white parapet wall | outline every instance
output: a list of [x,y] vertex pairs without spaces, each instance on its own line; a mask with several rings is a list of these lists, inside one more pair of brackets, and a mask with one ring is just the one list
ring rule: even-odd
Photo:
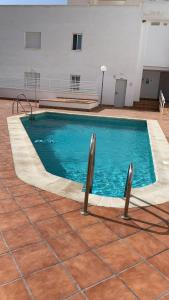
[[140,0],[68,0],[68,5],[100,5],[104,6],[115,5],[138,5],[143,2]]

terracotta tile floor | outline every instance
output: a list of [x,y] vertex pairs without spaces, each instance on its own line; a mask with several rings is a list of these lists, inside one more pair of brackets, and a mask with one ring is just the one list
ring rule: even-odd
[[[80,215],[80,204],[76,202],[36,188],[26,184],[16,177],[11,152],[6,118],[11,115],[11,101],[0,100],[0,300],[78,300],[88,299],[93,300],[127,300],[141,299],[146,300],[169,299],[169,202],[156,206],[130,210],[131,220],[125,221],[121,219],[122,209],[115,209],[90,206],[90,215],[86,217]],[[104,115],[138,117],[158,120],[169,141],[169,114],[161,115],[155,112],[142,112],[131,110],[105,109],[97,114]]]

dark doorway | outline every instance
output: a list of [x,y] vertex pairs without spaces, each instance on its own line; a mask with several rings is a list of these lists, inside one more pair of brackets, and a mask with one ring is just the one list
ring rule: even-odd
[[160,76],[159,91],[162,90],[164,96],[166,101],[169,101],[169,72],[162,72],[161,71]]

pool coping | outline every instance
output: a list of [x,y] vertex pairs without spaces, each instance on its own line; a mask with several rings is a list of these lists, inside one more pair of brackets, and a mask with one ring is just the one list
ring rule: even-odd
[[[16,175],[23,181],[38,188],[54,193],[62,197],[66,197],[80,202],[84,202],[84,192],[82,192],[82,184],[54,175],[46,171],[29,137],[20,119],[22,117],[26,114],[12,116],[7,118],[8,127],[11,145],[14,163]],[[101,117],[108,118],[120,118],[147,121],[147,125],[148,129],[153,159],[156,178],[156,182],[148,186],[137,188],[133,188],[130,207],[153,205],[163,203],[169,200],[169,144],[157,120],[150,120],[139,118],[131,118],[124,116],[107,116],[91,113],[89,114],[80,112],[73,112],[57,111],[54,109],[44,109],[46,110],[37,111],[33,114],[39,114],[47,112],[51,112],[63,114]],[[99,196],[91,194],[89,198],[89,203],[96,206],[115,207],[124,207],[124,199],[103,196]]]

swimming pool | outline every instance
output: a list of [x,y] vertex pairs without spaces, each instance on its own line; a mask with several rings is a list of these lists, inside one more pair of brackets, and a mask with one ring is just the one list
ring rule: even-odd
[[151,150],[146,121],[115,118],[76,115],[56,113],[47,113],[35,115],[35,120],[31,121],[26,117],[22,117],[22,122],[42,162],[46,170],[52,174],[85,184],[90,138],[92,133],[95,132],[97,137],[96,155],[93,194],[116,197],[122,197],[124,193],[124,189],[127,173],[128,165],[133,161],[135,173],[134,174],[133,187],[141,187],[149,185],[156,181]]

